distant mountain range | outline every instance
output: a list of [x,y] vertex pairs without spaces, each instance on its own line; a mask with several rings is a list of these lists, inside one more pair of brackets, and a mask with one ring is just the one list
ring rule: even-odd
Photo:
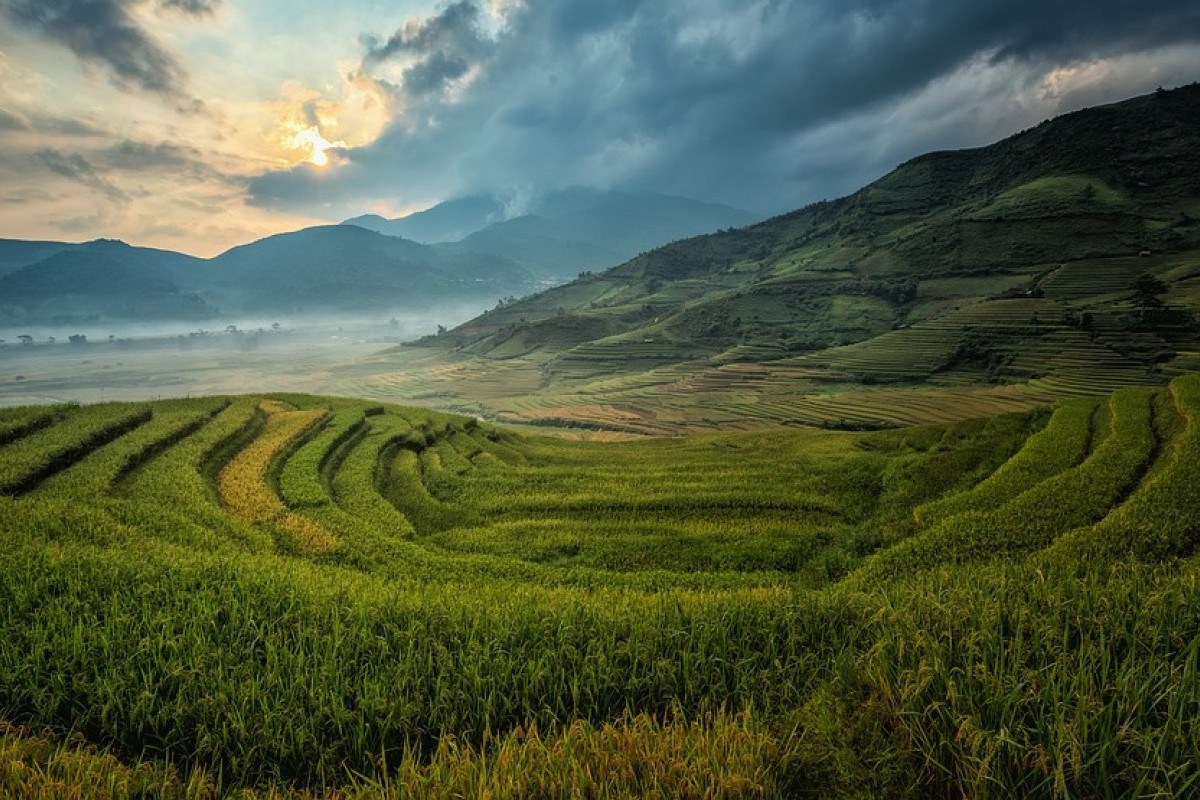
[[102,320],[206,320],[252,316],[400,314],[448,305],[486,307],[505,297],[520,296],[582,270],[613,265],[640,251],[690,233],[754,221],[753,214],[679,198],[577,189],[548,196],[530,206],[536,212],[504,221],[504,207],[492,197],[474,197],[451,201],[395,221],[363,216],[346,224],[321,226],[269,237],[205,259],[103,239],[75,245],[61,242],[0,240],[0,325],[68,324]]
[[401,313],[451,303],[485,305],[507,295],[526,293],[535,284],[532,274],[503,257],[440,249],[350,226],[331,225],[268,237],[207,260],[167,251],[136,247],[112,239],[76,244],[0,240],[0,322],[13,325],[66,323],[99,320],[195,320],[264,315]]
[[572,278],[580,271],[610,267],[667,242],[725,228],[746,226],[762,218],[756,214],[727,206],[650,193],[633,193],[574,188],[538,197],[518,214],[512,214],[500,200],[484,195],[452,200],[402,218],[389,220],[373,214],[354,218],[343,223],[427,243],[453,244],[459,251],[495,254],[506,257],[539,275],[560,281]]

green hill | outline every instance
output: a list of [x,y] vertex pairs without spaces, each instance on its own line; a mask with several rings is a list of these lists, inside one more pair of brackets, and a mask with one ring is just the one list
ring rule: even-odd
[[1200,782],[1196,698],[1200,696],[1200,506],[1200,378],[1190,374],[1161,387],[1136,387],[1041,409],[944,425],[865,433],[793,430],[606,442],[529,437],[463,416],[298,394],[0,410],[0,795],[213,798],[251,787],[259,797],[655,796],[736,797],[1185,797]]
[[104,317],[141,320],[167,319],[192,321],[210,319],[217,311],[195,292],[184,289],[187,272],[204,269],[199,261],[181,255],[130,247],[119,242],[100,241],[64,250],[0,278],[0,291],[7,324],[19,320],[90,319]]
[[[686,240],[645,253],[626,264],[497,308],[426,344],[429,353],[400,352],[378,363],[378,375],[356,380],[355,389],[371,396],[415,399],[434,394],[465,410],[513,420],[553,419],[653,430],[676,430],[688,422],[680,407],[721,426],[785,421],[832,425],[883,425],[947,419],[998,409],[995,403],[1035,402],[1133,384],[1154,384],[1197,364],[1200,334],[1194,314],[1200,303],[1200,86],[1193,85],[1059,117],[989,147],[920,156],[849,197],[814,205],[749,227]],[[497,370],[522,377],[511,388],[492,384],[486,376]],[[894,413],[908,406],[932,409],[928,415]],[[433,364],[423,380],[407,377]]]

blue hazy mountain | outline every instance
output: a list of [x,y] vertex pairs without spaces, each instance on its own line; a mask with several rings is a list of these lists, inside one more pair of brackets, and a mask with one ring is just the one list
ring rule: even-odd
[[504,256],[540,275],[564,280],[581,271],[617,265],[640,253],[675,240],[726,228],[744,226],[762,219],[758,215],[732,207],[665,195],[574,188],[545,195],[521,207],[484,195],[444,202],[428,210],[390,221],[374,215],[347,220],[348,224],[431,243],[443,243],[447,249],[462,252],[490,253]]
[[0,240],[0,258],[6,258],[11,270],[0,277],[0,323],[21,325],[102,319],[139,320],[190,320],[247,315],[400,313],[450,304],[488,305],[498,298],[528,292],[535,282],[529,272],[501,256],[451,252],[352,226],[331,225],[276,235],[234,248],[212,259],[201,259],[170,251],[136,247],[108,239],[78,244]]

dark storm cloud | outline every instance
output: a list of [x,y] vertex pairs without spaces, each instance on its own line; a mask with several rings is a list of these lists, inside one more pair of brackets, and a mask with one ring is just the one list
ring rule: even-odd
[[114,201],[125,202],[130,201],[130,196],[101,175],[95,166],[80,154],[66,154],[50,148],[36,152],[35,158],[47,169],[61,176],[104,194]]
[[35,30],[69,49],[82,60],[103,65],[109,69],[115,83],[123,88],[134,87],[167,95],[181,94],[185,78],[184,70],[174,57],[157,44],[132,18],[125,3],[120,0],[3,0],[2,9],[18,23]]
[[366,49],[364,65],[377,65],[386,61],[404,58],[414,60],[403,72],[403,86],[410,95],[419,96],[439,91],[448,83],[466,74],[473,63],[486,53],[488,46],[479,33],[478,26],[480,12],[472,3],[463,1],[452,4],[439,14],[425,20],[413,21],[396,32],[383,43],[366,36],[363,43]]
[[[129,9],[138,0],[0,0],[0,11],[16,22],[71,50],[81,60],[108,68],[113,83],[124,89],[139,89],[178,99],[185,99],[186,72],[178,60],[137,23]],[[158,0],[157,7],[197,16],[212,14],[224,0]]]
[[[376,199],[402,201],[484,190],[547,190],[574,183],[650,188],[775,210],[855,187],[856,183],[927,147],[973,145],[1036,121],[1021,117],[1018,96],[1056,67],[1200,43],[1200,5],[1193,0],[1162,0],[1152,3],[1111,0],[826,0],[815,2],[776,0],[529,0],[512,8],[502,24],[488,18],[477,3],[459,1],[426,19],[411,21],[384,40],[364,38],[363,74],[400,75],[394,90],[404,111],[389,131],[370,147],[349,152],[349,165],[317,178],[306,168],[264,176],[253,184],[253,198],[264,205],[313,209],[319,204],[346,209]],[[955,79],[971,69],[1008,80],[995,85]],[[1195,80],[1200,67],[1176,68],[1166,76]],[[834,137],[822,132],[861,118],[861,124]],[[930,135],[926,121],[936,122],[942,138]],[[899,127],[888,115],[900,115],[912,123]],[[820,150],[799,147],[807,139],[822,144]]]

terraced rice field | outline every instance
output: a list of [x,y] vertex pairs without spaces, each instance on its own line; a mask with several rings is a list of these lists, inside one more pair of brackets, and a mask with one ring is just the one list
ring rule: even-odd
[[[1101,395],[1126,386],[1157,385],[1189,369],[1188,337],[1176,338],[1167,324],[1155,333],[1129,328],[1139,312],[1128,301],[1114,300],[1098,312],[1076,307],[1065,296],[962,300],[927,319],[854,344],[790,356],[781,346],[737,346],[718,354],[692,353],[662,337],[615,336],[561,351],[541,350],[516,358],[498,359],[405,347],[382,355],[338,383],[338,392],[388,402],[416,402],[507,423],[650,435],[768,428],[782,424],[852,429],[946,422],[1019,410],[1069,397]],[[1117,259],[1097,266],[1123,276],[1142,262]],[[1082,263],[1048,268],[1044,281],[1085,267]]]
[[[1167,386],[1129,387],[1108,395],[983,418],[876,432],[780,429],[608,443],[527,436],[468,417],[361,401],[286,394],[0,412],[0,537],[0,718],[0,795],[109,797],[327,794],[331,797],[586,796],[772,797],[777,796],[1185,796],[1200,784],[1200,661],[1199,377],[1184,375]],[[913,389],[894,417],[940,413]],[[877,407],[838,405],[865,425],[880,420]],[[758,414],[803,414],[782,400]]]
[[1030,298],[1026,299],[996,300],[968,305],[935,318],[860,343],[827,350],[803,360],[816,364],[849,371],[876,374],[880,376],[924,374],[934,371],[950,352],[963,332],[972,328],[982,328],[1002,332],[1010,328],[1015,336],[1028,335],[1030,329],[1061,319],[1067,309],[1049,300]]
[[1068,263],[1058,267],[1039,283],[1047,298],[1055,300],[1071,300],[1087,298],[1092,302],[1104,297],[1117,297],[1131,292],[1135,279],[1149,268],[1148,259],[1133,257],[1088,260]]

